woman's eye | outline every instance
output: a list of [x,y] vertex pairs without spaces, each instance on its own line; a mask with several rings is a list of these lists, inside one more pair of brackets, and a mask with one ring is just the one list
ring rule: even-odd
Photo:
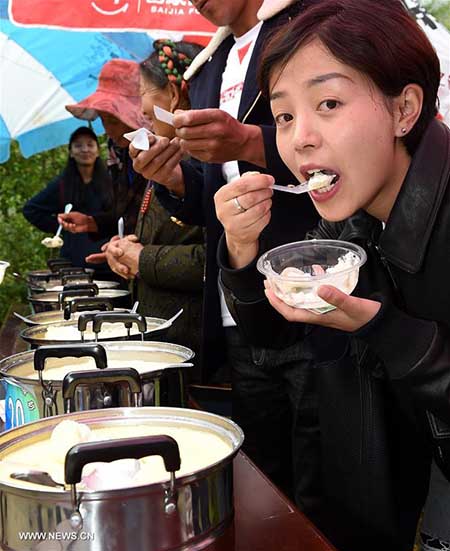
[[278,126],[281,126],[293,120],[293,116],[288,113],[281,113],[275,117],[275,121]]
[[336,109],[340,104],[340,102],[336,100],[329,99],[320,103],[319,108],[320,111],[328,111]]

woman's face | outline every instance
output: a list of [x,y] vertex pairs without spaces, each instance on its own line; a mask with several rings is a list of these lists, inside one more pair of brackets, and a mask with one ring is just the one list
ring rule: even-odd
[[393,179],[399,179],[399,158],[405,155],[405,150],[396,139],[394,119],[387,107],[385,98],[364,75],[337,60],[317,39],[301,48],[281,71],[274,71],[271,81],[271,106],[277,128],[277,144],[281,157],[300,182],[305,182],[310,172],[321,169],[327,173],[336,175],[335,182],[324,191],[309,192],[318,211],[322,217],[331,221],[343,220],[362,208],[375,215],[392,207],[390,187]]
[[99,148],[97,142],[93,138],[86,135],[80,135],[72,143],[69,150],[69,154],[79,166],[93,166],[99,154]]
[[164,89],[159,88],[149,80],[141,76],[140,81],[140,90],[143,114],[148,118],[151,123],[151,127],[156,134],[171,139],[175,136],[175,131],[173,127],[157,119],[154,113],[154,106],[156,105],[168,111],[172,111],[171,104],[172,97],[171,92],[170,85],[167,85]]

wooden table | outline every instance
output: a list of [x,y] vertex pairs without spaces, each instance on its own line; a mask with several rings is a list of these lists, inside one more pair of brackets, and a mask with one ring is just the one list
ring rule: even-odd
[[232,525],[226,530],[224,534],[208,547],[206,551],[337,551],[314,526],[259,470],[248,458],[245,454],[239,453],[234,461],[234,483],[235,517]]

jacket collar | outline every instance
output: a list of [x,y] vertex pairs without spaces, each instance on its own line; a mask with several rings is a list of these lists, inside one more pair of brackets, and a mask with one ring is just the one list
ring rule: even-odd
[[249,64],[244,84],[238,115],[238,120],[242,121],[253,103],[259,94],[259,87],[257,81],[257,76],[258,62],[263,46],[268,34],[272,28],[274,23],[274,19],[264,22],[261,28],[256,41]]
[[339,239],[345,241],[360,241],[363,247],[365,243],[370,242],[378,243],[382,228],[381,222],[377,219],[373,217],[363,210],[359,210],[353,215],[345,220],[345,222],[337,223],[343,225],[339,231]]
[[446,190],[449,184],[450,166],[450,130],[442,123],[434,119],[430,124],[413,158],[406,177],[379,242],[380,249],[389,262],[410,273],[415,273],[419,271],[423,262],[433,228]]

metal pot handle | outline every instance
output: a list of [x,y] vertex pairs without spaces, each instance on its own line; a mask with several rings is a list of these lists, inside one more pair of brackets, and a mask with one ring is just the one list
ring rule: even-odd
[[134,406],[139,407],[139,396],[142,392],[139,373],[133,368],[116,368],[109,370],[94,370],[74,371],[69,373],[64,377],[62,385],[62,394],[65,405],[65,413],[71,413],[76,389],[80,384],[92,385],[98,383],[104,384],[108,383],[115,384],[122,382],[128,383],[134,399]]
[[67,259],[61,258],[56,258],[54,259],[48,259],[47,261],[47,265],[49,269],[53,272],[60,270],[58,269],[64,267],[69,267],[71,266],[71,262]]
[[69,320],[72,314],[81,310],[84,311],[96,310],[107,311],[113,311],[114,308],[111,300],[106,298],[94,297],[81,297],[68,302],[64,308],[64,319]]
[[98,314],[98,312],[82,312],[79,317],[78,320],[78,330],[82,333],[86,330],[88,323],[92,322]]
[[72,447],[68,452],[65,459],[65,480],[66,484],[75,484],[81,482],[82,469],[86,464],[94,462],[110,462],[116,460],[131,458],[138,459],[144,457],[157,455],[162,457],[165,467],[168,472],[174,472],[180,469],[181,462],[178,445],[175,439],[166,435],[154,435],[96,442],[90,442],[78,444]]
[[95,293],[95,295],[98,295],[99,290],[98,286],[94,283],[91,282],[87,283],[83,282],[81,283],[70,283],[63,286],[63,292],[68,291],[90,290],[93,290]]
[[98,287],[97,291],[93,288],[85,288],[80,286],[76,289],[70,290],[64,290],[58,294],[59,305],[63,305],[66,298],[75,297],[92,297],[98,295]]
[[45,272],[47,273],[29,275],[28,273],[27,277],[29,282],[29,285],[32,285],[30,279],[33,280],[40,282],[43,281],[48,283],[52,280],[57,280],[59,279],[59,275],[55,272]]
[[[142,340],[144,340],[144,334],[147,329],[147,325],[145,317],[140,314],[134,313],[113,312],[97,313],[93,320],[93,331],[96,335],[96,339],[103,323],[124,323],[124,324],[128,331],[128,336],[130,336],[130,330],[133,323],[137,323],[138,328],[142,335]],[[81,332],[80,323],[78,327]]]
[[91,356],[94,360],[98,369],[103,369],[107,368],[107,358],[105,348],[99,344],[83,344],[81,345],[56,345],[42,346],[35,350],[34,357],[34,369],[38,371],[41,375],[44,368],[46,359],[52,357],[56,358],[73,357],[79,358],[87,356]]
[[58,269],[60,276],[72,275],[81,274],[86,274],[88,275],[84,268],[79,267],[75,267],[68,265],[70,266],[63,266]]
[[92,281],[92,276],[89,274],[82,272],[80,273],[73,273],[61,275],[62,286],[63,285],[64,286],[71,283],[75,282],[82,283],[80,282],[87,283],[91,283]]
[[166,435],[157,435],[106,441],[82,443],[74,446],[68,451],[65,460],[65,483],[71,485],[71,494],[73,511],[71,515],[70,520],[73,529],[80,530],[83,524],[83,520],[79,510],[79,506],[76,488],[76,484],[81,481],[82,469],[86,464],[94,462],[110,462],[116,460],[130,458],[139,459],[143,457],[155,455],[161,456],[164,462],[166,470],[170,473],[170,484],[165,493],[163,506],[166,514],[172,514],[176,509],[175,471],[180,470],[181,462],[178,445],[175,439]]

